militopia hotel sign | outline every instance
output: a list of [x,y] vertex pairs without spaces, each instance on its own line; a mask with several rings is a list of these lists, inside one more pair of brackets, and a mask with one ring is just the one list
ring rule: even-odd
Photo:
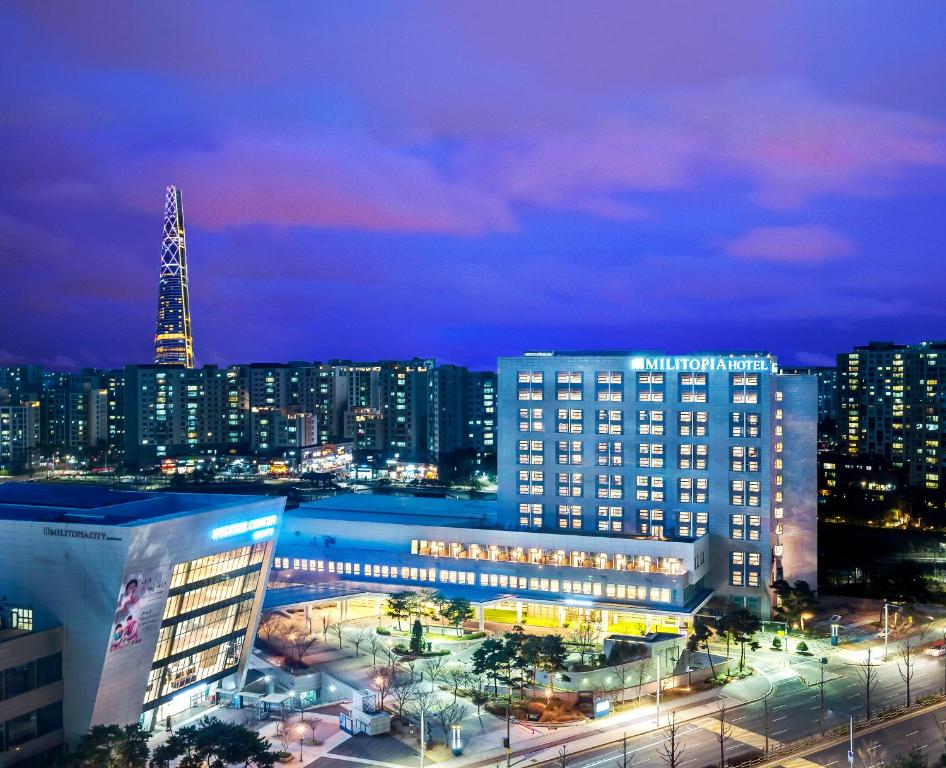
[[631,357],[630,370],[643,371],[676,371],[711,372],[716,371],[739,372],[756,372],[767,371],[771,368],[769,358],[747,357],[711,356],[699,357],[669,357],[665,356],[645,357]]

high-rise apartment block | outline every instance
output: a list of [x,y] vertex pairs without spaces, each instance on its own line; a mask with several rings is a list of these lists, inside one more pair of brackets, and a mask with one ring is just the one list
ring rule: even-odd
[[873,342],[838,356],[839,404],[838,438],[840,451],[851,456],[876,456],[905,473],[911,485],[933,491],[945,490],[943,423],[946,416],[946,341],[932,341],[913,345],[905,345],[888,342]]

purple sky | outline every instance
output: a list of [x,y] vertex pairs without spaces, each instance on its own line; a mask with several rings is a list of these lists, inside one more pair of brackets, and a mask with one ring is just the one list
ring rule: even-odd
[[941,2],[554,2],[411,2],[155,3],[100,0],[95,3],[9,2],[0,9],[0,172],[0,362],[33,361],[61,367],[147,362],[151,356],[165,184],[183,188],[197,362],[429,356],[489,368],[497,356],[534,348],[771,349],[786,363],[828,363],[836,352],[873,338],[913,341],[946,336],[946,5]]

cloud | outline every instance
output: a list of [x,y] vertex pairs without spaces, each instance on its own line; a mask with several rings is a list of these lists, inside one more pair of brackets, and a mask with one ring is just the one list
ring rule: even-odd
[[854,253],[856,247],[847,237],[827,227],[806,225],[764,226],[756,227],[742,235],[725,243],[724,250],[729,256],[747,260],[799,265],[816,265],[848,257]]
[[517,223],[505,200],[468,182],[448,177],[429,160],[390,148],[369,139],[327,134],[305,140],[232,138],[211,149],[188,149],[147,155],[144,159],[112,169],[122,195],[143,211],[154,212],[154,189],[171,182],[180,186],[187,197],[188,219],[211,231],[233,226],[264,225],[286,227],[350,228],[371,231],[439,233],[471,235],[494,231],[515,231]]

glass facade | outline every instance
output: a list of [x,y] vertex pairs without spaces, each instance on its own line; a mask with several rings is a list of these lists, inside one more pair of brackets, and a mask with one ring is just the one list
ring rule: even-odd
[[176,565],[172,571],[169,594],[145,695],[144,710],[152,709],[171,699],[180,691],[196,684],[216,681],[237,670],[267,547],[265,542],[200,558]]

